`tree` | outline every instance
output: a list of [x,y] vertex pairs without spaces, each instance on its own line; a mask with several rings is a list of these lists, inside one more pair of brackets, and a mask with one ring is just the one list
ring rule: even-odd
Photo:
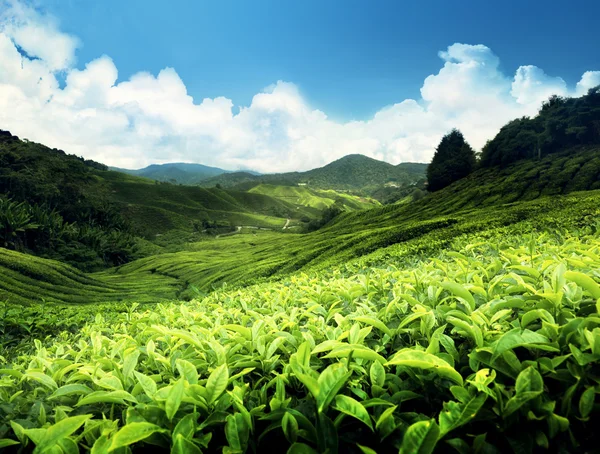
[[474,170],[476,163],[475,152],[465,140],[461,132],[456,129],[454,129],[444,136],[438,146],[431,162],[427,169],[428,189],[431,192],[439,190],[468,175]]

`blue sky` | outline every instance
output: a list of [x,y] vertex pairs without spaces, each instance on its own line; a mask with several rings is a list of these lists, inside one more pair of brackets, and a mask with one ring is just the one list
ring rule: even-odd
[[441,137],[452,128],[459,128],[475,149],[480,149],[509,119],[536,114],[542,102],[551,95],[580,96],[600,82],[600,56],[597,32],[600,2],[574,0],[569,2],[399,1],[312,0],[194,1],[159,2],[152,0],[0,0],[0,129],[110,165],[133,168],[164,162],[196,162],[234,170],[248,168],[266,172],[312,169],[351,153],[360,153],[395,164],[402,162],[429,162]]
[[196,98],[227,96],[237,105],[248,105],[256,92],[278,80],[294,81],[313,106],[339,119],[365,119],[384,105],[418,96],[423,78],[439,69],[438,51],[455,42],[485,44],[501,57],[503,69],[512,74],[523,62],[543,68],[549,74],[559,75],[569,83],[575,83],[588,68],[600,68],[598,27],[600,1],[508,1],[494,2],[466,0],[393,1],[319,0],[286,1],[276,0],[201,1],[111,0],[55,0],[40,3],[59,18],[63,30],[79,37],[84,44],[78,54],[79,65],[105,54],[110,55],[119,69],[120,80],[140,71],[157,72],[166,66],[173,66],[185,82],[190,94]]

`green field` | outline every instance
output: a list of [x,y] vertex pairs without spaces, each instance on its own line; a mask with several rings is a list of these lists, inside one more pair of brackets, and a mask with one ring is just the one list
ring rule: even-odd
[[[0,449],[8,453],[253,452],[324,453],[487,453],[596,452],[598,444],[596,428],[600,407],[600,228],[599,148],[590,145],[493,168],[480,168],[467,177],[421,199],[366,209],[355,196],[300,187],[261,184],[248,192],[162,184],[98,169],[92,173],[115,204],[137,227],[147,225],[146,239],[137,237],[132,261],[89,273],[27,252],[0,249]],[[339,197],[349,208],[316,231],[307,234],[285,228]],[[190,225],[209,218],[241,227],[234,232],[209,235]]]
[[[494,211],[458,215],[446,227],[418,224],[419,235],[337,267],[317,266],[276,281],[233,290],[223,289],[186,304],[77,306],[51,305],[5,306],[2,327],[4,335],[0,351],[5,366],[0,381],[0,443],[6,448],[73,450],[90,448],[95,452],[113,452],[128,448],[181,452],[263,452],[433,452],[537,452],[550,446],[558,452],[591,452],[596,446],[595,428],[598,351],[600,286],[599,194],[594,192],[503,207],[503,220],[492,223]],[[185,270],[205,267],[192,252],[185,252],[188,262],[153,272],[151,276],[174,274],[190,279]],[[62,270],[61,276],[68,276],[84,292],[109,283],[108,273],[94,280]],[[147,262],[130,264],[129,277],[147,275]],[[243,250],[243,237],[227,238]],[[264,242],[276,242],[275,233],[263,235]],[[256,272],[256,263],[247,263],[246,272]],[[243,255],[261,260],[249,250]],[[283,242],[294,235],[278,235]],[[554,214],[546,213],[553,202]]]
[[369,209],[380,204],[377,201],[332,190],[318,190],[303,186],[289,186],[265,184],[259,184],[248,191],[249,193],[265,195],[288,202],[300,208],[302,207],[313,208],[320,210],[330,207],[337,202],[345,208],[351,210]]

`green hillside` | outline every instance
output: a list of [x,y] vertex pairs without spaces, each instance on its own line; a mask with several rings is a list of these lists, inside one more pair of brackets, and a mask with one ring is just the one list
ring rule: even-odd
[[251,194],[246,192],[166,184],[158,184],[154,181],[132,177],[123,177],[121,173],[113,172],[103,172],[101,176],[110,188],[110,199],[117,204],[140,233],[148,237],[176,229],[189,231],[194,229],[194,225],[201,225],[203,221],[213,221],[233,226],[240,225],[248,225],[273,228],[282,228],[288,218],[299,219],[303,216],[314,216],[313,212],[300,210],[295,206],[262,194]]
[[[600,190],[566,196],[544,197],[539,200],[480,208],[435,215],[433,209],[420,210],[413,206],[389,206],[371,210],[343,215],[336,222],[317,232],[301,235],[286,235],[276,232],[257,234],[250,233],[187,244],[184,251],[150,256],[91,276],[106,282],[146,282],[147,288],[146,299],[161,300],[154,291],[151,279],[165,276],[176,280],[173,288],[179,289],[181,299],[195,296],[192,286],[206,292],[223,285],[244,285],[264,279],[284,277],[298,271],[312,271],[330,269],[359,258],[368,262],[371,253],[376,257],[400,257],[406,254],[428,253],[451,245],[455,238],[476,233],[496,232],[509,226],[519,229],[544,228],[548,226],[583,226],[600,218]],[[53,299],[45,290],[34,286],[37,298]],[[5,296],[12,298],[9,287]],[[496,214],[502,209],[502,217]]]
[[[557,452],[593,452],[598,443],[595,435],[597,366],[600,356],[597,346],[600,251],[598,223],[600,193],[593,191],[504,206],[500,217],[496,207],[460,214],[426,234],[428,223],[414,224],[415,241],[405,241],[339,267],[344,255],[335,256],[335,266],[233,291],[226,288],[187,304],[76,307],[5,306],[0,354],[3,358],[0,427],[3,446],[69,444],[71,450],[100,447],[168,450],[177,445],[190,451],[248,450],[284,452],[415,452],[426,441],[429,452],[473,451],[542,453],[550,444]],[[155,270],[153,275],[182,272],[179,264]],[[247,263],[246,272],[261,272],[260,267]],[[323,233],[306,235],[314,241]],[[251,255],[237,256],[238,264]]]
[[426,164],[414,163],[402,163],[396,166],[361,155],[348,155],[323,167],[303,172],[295,172],[261,175],[254,175],[243,172],[224,174],[202,181],[200,185],[206,187],[211,187],[218,184],[224,187],[237,187],[247,189],[259,184],[265,184],[294,186],[300,183],[305,184],[311,189],[328,189],[360,192],[366,194],[370,194],[382,188],[387,184],[402,188],[420,184],[425,180]]
[[[60,190],[77,190],[76,210],[88,207],[127,221],[127,238],[141,229],[150,241],[137,238],[131,256],[141,258],[88,274],[64,263],[0,247],[0,363],[0,448],[12,452],[213,452],[364,453],[488,453],[595,452],[598,446],[600,329],[600,150],[597,143],[581,144],[496,165],[481,164],[472,174],[431,194],[423,193],[418,183],[396,187],[405,195],[397,203],[360,210],[369,202],[344,192],[286,183],[247,182],[246,191],[167,184],[103,169],[100,164],[75,161],[57,151],[43,155],[51,158],[55,185],[32,164],[34,173],[19,172],[21,143],[10,137],[10,151],[0,156],[9,164],[1,182],[27,192],[27,181],[61,202],[59,214],[75,208]],[[2,231],[16,249],[21,233],[10,222],[51,208],[2,199]],[[349,208],[312,233],[292,233],[287,222],[342,203]],[[63,228],[74,238],[96,225],[82,216]],[[122,237],[116,226],[102,224],[103,250]],[[233,232],[202,234],[209,221],[239,227]],[[23,245],[39,238],[38,226],[26,226]],[[67,164],[76,170],[77,180],[61,179],[61,168]],[[361,157],[350,157],[345,164],[366,163]]]
[[40,258],[0,248],[0,300],[10,303],[27,304],[44,301],[53,304],[89,304],[102,302],[133,301],[141,302],[173,300],[178,296],[180,285],[176,279],[163,275],[137,273],[134,280],[115,275],[105,275],[85,274],[74,268],[57,261]]
[[167,164],[154,164],[141,169],[136,170],[111,167],[110,169],[123,173],[148,178],[159,181],[168,182],[179,184],[193,185],[212,177],[228,172],[228,171],[219,168],[207,166],[199,164],[185,163],[169,163]]
[[271,197],[285,201],[297,206],[302,206],[315,209],[320,210],[333,206],[337,202],[339,206],[351,210],[369,209],[380,204],[374,200],[330,190],[315,190],[305,186],[286,186],[266,184],[260,184],[247,191],[250,193],[267,195]]
[[300,219],[311,219],[319,216],[319,211],[295,205],[261,194],[160,183],[151,179],[108,170],[105,165],[77,157],[36,143],[23,141],[5,131],[0,132],[0,244],[7,248],[65,262],[88,272],[124,263],[140,255],[139,235],[149,239],[174,231],[196,232],[200,233],[208,228],[216,233],[231,230],[240,225],[277,229],[281,229],[290,221],[289,225],[298,224]]

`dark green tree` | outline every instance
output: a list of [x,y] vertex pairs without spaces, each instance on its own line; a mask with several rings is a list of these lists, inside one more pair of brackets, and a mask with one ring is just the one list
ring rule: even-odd
[[438,146],[431,162],[427,169],[428,189],[431,192],[439,190],[468,175],[474,170],[476,163],[475,153],[471,146],[466,142],[461,132],[456,129],[454,129],[444,136]]

